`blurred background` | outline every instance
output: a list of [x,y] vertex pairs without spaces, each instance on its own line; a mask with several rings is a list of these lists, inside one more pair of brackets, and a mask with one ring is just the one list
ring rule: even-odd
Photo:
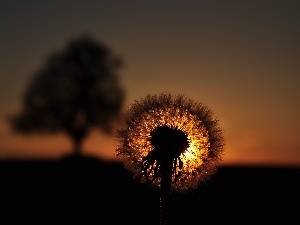
[[48,221],[75,222],[82,220],[86,224],[97,222],[108,224],[121,223],[142,224],[159,224],[159,194],[157,190],[134,181],[115,154],[115,140],[112,134],[118,123],[118,115],[135,101],[147,95],[161,92],[182,93],[208,106],[220,121],[225,133],[225,154],[221,166],[211,180],[195,190],[183,195],[179,193],[172,195],[173,223],[193,224],[196,218],[213,223],[222,218],[223,222],[238,223],[242,221],[293,224],[298,220],[299,187],[300,163],[300,104],[300,63],[300,32],[299,1],[244,0],[212,1],[180,0],[142,1],[95,0],[75,1],[58,0],[46,1],[29,0],[25,1],[3,0],[0,9],[0,75],[0,176],[1,180],[0,199],[5,209],[1,211],[0,220],[36,222],[41,223],[39,215]]
[[[230,165],[267,165],[300,166],[300,121],[299,90],[300,24],[299,13],[300,5],[298,1],[184,1],[91,1],[58,1],[44,2],[31,0],[26,2],[18,1],[3,1],[1,5],[0,69],[1,79],[0,86],[1,94],[0,117],[0,159],[59,158],[70,153],[73,144],[64,134],[59,132],[52,135],[21,135],[13,132],[7,122],[6,116],[22,111],[22,98],[35,74],[46,65],[48,57],[55,52],[61,52],[72,39],[82,35],[89,35],[97,41],[106,45],[124,60],[124,64],[118,79],[124,91],[123,110],[135,100],[143,97],[147,94],[168,91],[172,93],[184,93],[190,97],[209,106],[220,120],[225,131],[226,147],[223,164]],[[116,160],[113,137],[93,129],[81,144],[85,154],[99,157],[110,160]]]

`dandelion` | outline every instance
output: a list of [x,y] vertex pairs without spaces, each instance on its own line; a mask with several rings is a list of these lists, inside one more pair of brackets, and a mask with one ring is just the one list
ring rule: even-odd
[[162,210],[166,209],[168,193],[172,191],[184,192],[190,189],[196,189],[200,183],[204,182],[214,173],[222,159],[224,144],[223,130],[219,124],[219,120],[215,118],[211,110],[202,103],[188,98],[184,94],[174,95],[167,93],[149,95],[134,102],[124,114],[123,123],[121,127],[117,130],[117,141],[116,154],[123,159],[125,168],[132,172],[134,178],[139,179],[141,183],[150,183],[161,190],[161,204]]

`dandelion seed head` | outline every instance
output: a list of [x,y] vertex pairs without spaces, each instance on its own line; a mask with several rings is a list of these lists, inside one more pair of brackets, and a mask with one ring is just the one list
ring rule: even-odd
[[[161,93],[163,94],[149,95],[134,102],[124,114],[124,123],[121,128],[117,130],[117,145],[116,150],[117,156],[123,159],[125,168],[132,172],[134,177],[138,179],[143,183],[151,182],[155,187],[160,187],[160,180],[159,173],[160,163],[159,156],[163,153],[156,153],[155,157],[151,158],[149,156],[154,155],[153,148],[168,148],[168,142],[166,134],[173,131],[174,140],[169,141],[172,149],[176,149],[176,144],[179,150],[172,153],[165,153],[171,155],[174,159],[171,190],[176,191],[185,191],[189,189],[197,188],[199,184],[205,181],[214,173],[222,158],[224,146],[223,129],[220,127],[219,122],[213,115],[211,110],[206,106],[199,102],[189,99],[184,95],[172,95],[168,93]],[[142,165],[146,157],[150,158],[143,174],[141,173]],[[166,141],[160,140],[160,137],[166,138]],[[169,129],[169,131],[161,131],[165,129]]]

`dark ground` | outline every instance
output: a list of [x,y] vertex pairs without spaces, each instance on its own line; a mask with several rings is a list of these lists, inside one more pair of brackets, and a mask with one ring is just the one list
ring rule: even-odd
[[[150,224],[154,225],[159,224],[159,192],[148,185],[142,185],[132,179],[131,175],[124,170],[121,163],[111,163],[91,158],[74,158],[70,157],[57,161],[4,161],[0,162],[0,198],[1,202],[0,219],[0,224],[85,224]],[[299,189],[300,168],[252,167],[220,167],[210,180],[196,190],[182,194],[176,193],[171,195],[172,203],[173,224],[216,224],[217,222],[233,224],[270,224],[274,223],[291,224],[300,224],[300,198]]]

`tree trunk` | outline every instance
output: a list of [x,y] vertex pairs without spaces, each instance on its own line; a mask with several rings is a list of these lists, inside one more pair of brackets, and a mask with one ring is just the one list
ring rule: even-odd
[[73,152],[75,156],[80,156],[81,154],[82,149],[81,151],[82,143],[82,138],[78,139],[74,139],[74,144],[73,151],[75,152]]

